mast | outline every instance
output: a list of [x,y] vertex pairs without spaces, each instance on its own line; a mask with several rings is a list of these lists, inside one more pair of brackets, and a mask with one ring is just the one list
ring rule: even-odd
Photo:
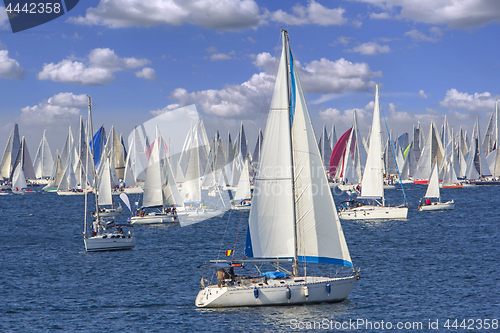
[[[88,144],[85,150],[87,153],[85,157],[86,164],[85,167],[85,189],[84,187],[85,195],[85,206],[84,225],[84,229],[83,234],[84,238],[87,238],[87,216],[88,196],[87,187],[88,167]],[[87,126],[86,141],[88,141],[88,135],[90,130],[90,125],[91,103],[90,96],[87,95],[88,99],[88,115]]]
[[[291,131],[292,124],[293,118],[292,111],[295,106],[295,94],[292,92],[292,97],[294,100],[292,100],[290,96],[291,90],[295,88],[295,83],[291,80],[293,80],[293,59],[289,45],[288,35],[286,30],[282,29],[283,39],[283,44],[284,46],[283,51],[287,55],[285,59],[289,75],[288,86],[287,93],[288,91],[288,102],[289,100],[288,111],[289,115],[288,120],[288,127],[290,130],[290,139],[291,175],[292,193],[294,194],[293,215],[293,224],[294,246],[293,271],[293,275],[296,276],[299,274],[298,265],[298,251],[297,228],[296,210],[295,203],[295,187],[294,174],[293,151]],[[292,62],[290,64],[289,58]]]

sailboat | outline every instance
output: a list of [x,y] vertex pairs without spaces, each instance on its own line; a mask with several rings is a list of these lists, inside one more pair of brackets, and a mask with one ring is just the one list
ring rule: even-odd
[[237,210],[246,210],[250,209],[251,205],[251,192],[250,185],[249,162],[249,157],[245,161],[240,177],[234,198],[233,197],[231,208]]
[[24,173],[22,169],[22,165],[18,164],[15,169],[12,178],[12,184],[11,188],[13,194],[17,194],[36,193],[30,189],[28,189],[26,179]]
[[378,84],[376,86],[375,103],[368,151],[365,168],[361,184],[361,195],[358,199],[367,199],[374,200],[374,204],[367,204],[361,201],[350,200],[342,203],[339,214],[340,218],[353,220],[362,219],[406,219],[409,208],[405,205],[393,207],[385,205],[383,175],[382,140],[379,99]]
[[[429,184],[425,196],[421,199],[418,207],[418,211],[426,211],[445,210],[449,210],[454,209],[455,204],[453,200],[445,202],[441,202],[438,174],[437,162],[435,162],[429,180]],[[430,199],[437,199],[437,201],[433,201]]]
[[[283,46],[271,105],[267,121],[258,173],[256,177],[248,228],[245,254],[248,259],[238,260],[214,260],[211,264],[199,266],[216,268],[221,276],[217,284],[205,286],[197,295],[195,303],[197,307],[219,307],[285,305],[325,302],[337,302],[347,299],[358,276],[354,270],[329,186],[298,76],[293,60],[286,30],[282,30]],[[232,276],[233,268],[246,263],[274,263],[275,271],[248,277]],[[346,267],[348,272],[341,276],[308,276],[309,263],[332,264]],[[224,279],[224,271],[227,267],[229,279]],[[287,264],[292,266],[292,272],[286,270]],[[209,282],[203,278],[202,286]],[[299,262],[304,264],[301,272]]]
[[153,224],[179,222],[179,217],[176,206],[180,201],[180,195],[178,191],[176,183],[171,174],[172,172],[165,153],[164,141],[157,130],[156,138],[151,147],[148,166],[146,169],[146,175],[142,206],[138,211],[136,215],[131,218],[131,224]]
[[[116,208],[113,201],[112,192],[111,172],[110,167],[110,158],[108,157],[105,161],[103,165],[99,179],[98,186],[98,203],[99,215],[102,217],[115,217],[121,214],[123,209],[121,205]],[[93,212],[93,216],[97,216],[97,212]]]
[[46,132],[44,129],[43,135],[36,154],[34,162],[34,170],[36,178],[35,183],[42,185],[47,185],[51,176],[54,163],[48,142],[46,138]]
[[[89,231],[88,218],[88,192],[85,190],[85,209],[83,235],[86,252],[118,250],[127,250],[136,247],[136,238],[133,232],[132,227],[129,223],[123,223],[119,224],[112,220],[108,220],[99,215],[98,202],[99,204],[99,193],[95,193],[95,199],[97,211],[96,216],[92,223],[92,229]],[[88,96],[88,118],[87,129],[84,142],[86,152],[90,152],[89,143],[92,144],[91,136],[92,131],[91,110],[91,100]],[[95,165],[91,154],[85,153],[85,181],[88,181],[89,169],[93,169]],[[94,179],[94,185],[98,182]],[[97,173],[93,172],[94,178]]]

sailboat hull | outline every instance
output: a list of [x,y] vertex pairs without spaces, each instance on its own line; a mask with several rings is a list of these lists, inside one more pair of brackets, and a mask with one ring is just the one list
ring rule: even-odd
[[432,205],[425,205],[419,206],[418,210],[421,211],[433,211],[446,210],[450,210],[454,209],[455,205],[454,201],[452,199],[451,201],[445,202],[444,203],[440,202],[434,202],[430,204]]
[[135,225],[148,224],[176,223],[179,222],[179,217],[177,215],[167,214],[147,214],[149,215],[139,216],[135,216],[131,218],[131,224]]
[[408,212],[408,207],[391,207],[381,206],[363,205],[365,206],[358,207],[351,209],[343,210],[339,212],[339,216],[341,219],[350,220],[378,219],[406,219]]
[[353,287],[356,280],[355,276],[339,278],[317,277],[302,277],[290,278],[279,280],[269,280],[265,283],[253,283],[241,285],[225,286],[219,287],[215,285],[209,286],[203,289],[199,292],[195,302],[197,307],[210,307],[214,308],[223,307],[262,306],[285,305],[330,302],[339,302],[347,299]]
[[126,250],[134,248],[136,245],[136,240],[135,236],[131,235],[115,235],[108,234],[104,235],[96,236],[84,239],[85,247],[87,252],[103,251],[122,250]]
[[249,210],[251,209],[251,205],[249,204],[247,205],[231,205],[231,209],[236,210]]
[[[99,216],[102,217],[115,217],[121,214],[122,212],[122,208],[121,206],[117,208],[106,208],[103,210],[99,212]],[[92,215],[94,217],[96,216],[95,212],[93,212]]]
[[123,189],[123,193],[124,192],[128,194],[143,193],[143,188],[142,188],[138,186],[133,186],[135,187],[128,187]]

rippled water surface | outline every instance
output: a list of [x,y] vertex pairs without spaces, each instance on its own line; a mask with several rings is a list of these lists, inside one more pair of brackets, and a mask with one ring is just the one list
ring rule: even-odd
[[[499,239],[500,187],[478,187],[442,190],[443,200],[453,198],[457,204],[454,211],[425,213],[415,211],[418,200],[425,192],[425,185],[408,185],[406,191],[410,206],[408,220],[368,222],[343,220],[342,225],[354,265],[361,268],[361,280],[357,282],[348,300],[338,304],[222,309],[197,309],[193,303],[200,287],[200,275],[196,267],[237,244],[238,249],[242,248],[246,233],[248,213],[226,212],[225,216],[182,227],[177,225],[135,227],[138,244],[133,251],[85,253],[82,237],[84,197],[40,193],[29,195],[0,195],[0,332],[46,332],[51,330],[69,332],[192,332],[197,331],[258,332],[294,331],[314,327],[320,331],[335,330],[334,323],[371,322],[375,327],[358,326],[359,331],[380,331],[380,323],[422,323],[422,331],[428,331],[429,321],[439,323],[439,331],[447,331],[444,326],[446,319],[500,319],[500,260]],[[404,199],[400,190],[386,191],[388,199],[396,203]],[[336,204],[346,199],[347,195],[335,195]]]

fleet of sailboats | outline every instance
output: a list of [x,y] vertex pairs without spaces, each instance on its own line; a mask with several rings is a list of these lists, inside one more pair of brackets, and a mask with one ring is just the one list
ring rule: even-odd
[[[454,199],[442,203],[440,188],[460,188],[479,185],[500,185],[500,155],[498,147],[500,120],[497,102],[482,137],[477,117],[470,135],[461,128],[455,133],[445,116],[441,129],[431,120],[426,136],[420,124],[413,128],[413,133],[402,133],[395,141],[387,128],[387,140],[382,129],[378,84],[376,84],[373,116],[368,138],[361,137],[356,111],[353,112],[353,125],[338,138],[334,124],[329,133],[324,123],[317,141],[286,32],[282,30],[282,50],[271,103],[264,134],[260,129],[253,155],[249,153],[243,122],[233,143],[230,133],[226,145],[218,132],[209,140],[202,119],[195,120],[188,132],[181,153],[172,160],[170,149],[157,127],[155,135],[139,127],[134,128],[127,145],[113,127],[107,132],[103,126],[93,133],[90,96],[87,123],[81,116],[75,134],[70,126],[62,151],[53,156],[44,130],[33,164],[24,136],[20,137],[17,123],[9,135],[0,163],[0,195],[34,193],[32,186],[45,185],[44,190],[62,195],[85,195],[83,241],[87,252],[133,249],[137,243],[133,225],[176,223],[191,219],[207,219],[224,214],[224,210],[212,204],[207,207],[207,196],[217,199],[226,208],[225,192],[234,193],[230,205],[232,210],[249,211],[244,259],[214,260],[198,268],[216,269],[217,285],[202,276],[202,287],[195,300],[196,307],[219,307],[285,305],[343,301],[348,298],[359,275],[352,263],[340,220],[406,219],[409,207],[402,183],[427,184],[427,191],[418,204],[418,211],[450,210],[455,208]],[[402,186],[405,203],[398,206],[387,206],[384,190]],[[330,186],[359,197],[343,202],[337,209]],[[336,274],[312,274],[306,268],[312,264],[336,266]],[[255,264],[259,273],[245,276],[234,275],[234,269]],[[132,208],[127,194],[138,194],[143,205]],[[126,222],[116,222],[125,218],[117,194],[132,215]],[[272,267],[268,272],[261,271],[264,265]],[[95,209],[90,208],[92,196]]]

